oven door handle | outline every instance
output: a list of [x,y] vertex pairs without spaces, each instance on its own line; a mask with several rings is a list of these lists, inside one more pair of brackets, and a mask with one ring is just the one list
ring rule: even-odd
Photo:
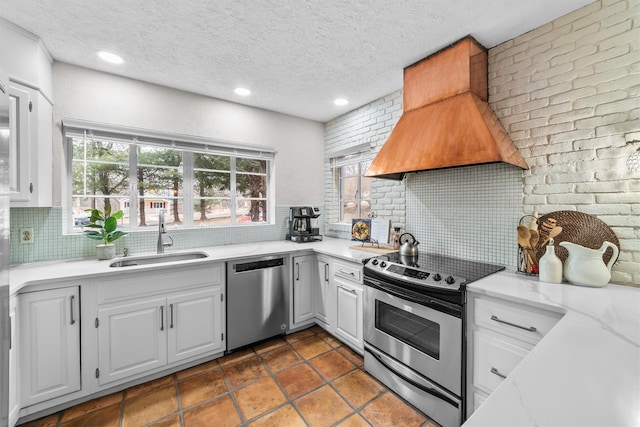
[[[392,287],[386,286],[383,282],[367,277],[364,283],[367,285],[402,299],[419,304],[432,307],[439,309],[436,307],[443,307],[456,313],[458,318],[462,315],[462,310],[460,306],[435,299],[430,298],[426,296],[422,298],[417,298],[410,295],[403,294],[396,291]],[[442,312],[442,309],[438,310]]]
[[365,347],[365,352],[367,352],[377,359],[377,361],[394,374],[406,382],[419,389],[440,399],[445,401],[454,407],[459,408],[459,404],[444,394],[435,389],[425,386],[417,382],[394,369],[382,359],[382,357],[374,352],[372,352],[369,348]]

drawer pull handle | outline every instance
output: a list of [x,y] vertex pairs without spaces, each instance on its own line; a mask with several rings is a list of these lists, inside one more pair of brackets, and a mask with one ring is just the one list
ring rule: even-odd
[[74,300],[75,296],[71,294],[70,299],[70,324],[73,325],[75,324],[74,313]]
[[535,332],[538,330],[533,326],[526,327],[506,321],[500,319],[496,316],[492,314],[491,319],[492,320],[501,323],[505,324],[525,330],[531,332]]
[[343,274],[347,274],[353,277],[355,277],[355,276],[354,272],[351,272],[341,269],[338,271]]
[[164,306],[160,306],[160,313],[161,321],[160,330],[163,331],[164,331]]
[[172,304],[170,304],[170,328],[174,328],[174,305]]
[[357,291],[354,289],[350,289],[343,286],[337,286],[340,288],[353,294],[356,294],[357,296]]
[[493,367],[491,369],[491,373],[492,373],[504,379],[506,379],[506,375],[502,374],[497,368]]

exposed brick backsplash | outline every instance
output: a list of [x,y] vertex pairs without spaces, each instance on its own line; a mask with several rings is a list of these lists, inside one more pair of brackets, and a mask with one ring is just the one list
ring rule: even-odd
[[[612,282],[640,286],[640,172],[628,172],[625,163],[629,156],[640,148],[640,2],[634,0],[619,1],[598,1],[497,46],[489,50],[489,103],[530,167],[522,173],[522,215],[538,212],[542,214],[560,210],[576,210],[594,215],[612,227],[620,241],[621,248],[619,260],[612,268]],[[326,234],[342,237],[349,236],[349,227],[338,223],[337,191],[329,163],[330,153],[355,145],[371,143],[377,153],[401,114],[402,96],[398,91],[335,119],[325,125],[326,148],[325,152]],[[405,182],[374,180],[372,200],[375,212],[393,222],[417,228],[419,233],[427,233],[432,222],[440,220],[426,212],[408,212],[406,206],[417,206],[425,200],[424,192],[406,190]],[[512,264],[513,255],[502,250],[515,244],[506,232],[495,235],[480,234],[469,236],[472,245],[483,244],[502,248],[495,261]],[[435,178],[434,172],[412,175],[410,185],[422,188]],[[448,199],[441,202],[456,205],[455,195]],[[474,173],[455,174],[462,179]],[[503,224],[514,229],[516,224]]]

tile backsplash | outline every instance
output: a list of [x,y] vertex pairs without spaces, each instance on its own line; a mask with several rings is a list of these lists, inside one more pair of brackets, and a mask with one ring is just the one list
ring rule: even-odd
[[[19,263],[88,257],[95,256],[96,241],[88,239],[81,234],[63,234],[63,208],[56,207],[52,208],[11,208],[10,231],[11,263]],[[284,240],[288,225],[289,206],[275,206],[275,224],[269,225],[183,229],[172,229],[167,226],[167,233],[173,238],[174,244],[169,250],[183,249],[278,240]],[[129,248],[131,254],[156,251],[157,235],[155,230],[133,232],[116,241],[117,253],[121,254],[124,247]],[[20,229],[33,229],[32,243],[21,243]]]
[[507,164],[498,163],[428,171],[408,175],[406,183],[406,230],[414,235],[420,243],[419,249],[422,251],[514,267],[517,263],[517,248],[516,227],[522,214],[522,170]]

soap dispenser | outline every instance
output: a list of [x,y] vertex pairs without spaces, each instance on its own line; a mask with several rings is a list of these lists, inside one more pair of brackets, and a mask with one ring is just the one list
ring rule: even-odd
[[555,252],[554,239],[550,238],[544,255],[539,259],[539,280],[542,281],[552,283],[562,283],[563,267],[562,262]]

